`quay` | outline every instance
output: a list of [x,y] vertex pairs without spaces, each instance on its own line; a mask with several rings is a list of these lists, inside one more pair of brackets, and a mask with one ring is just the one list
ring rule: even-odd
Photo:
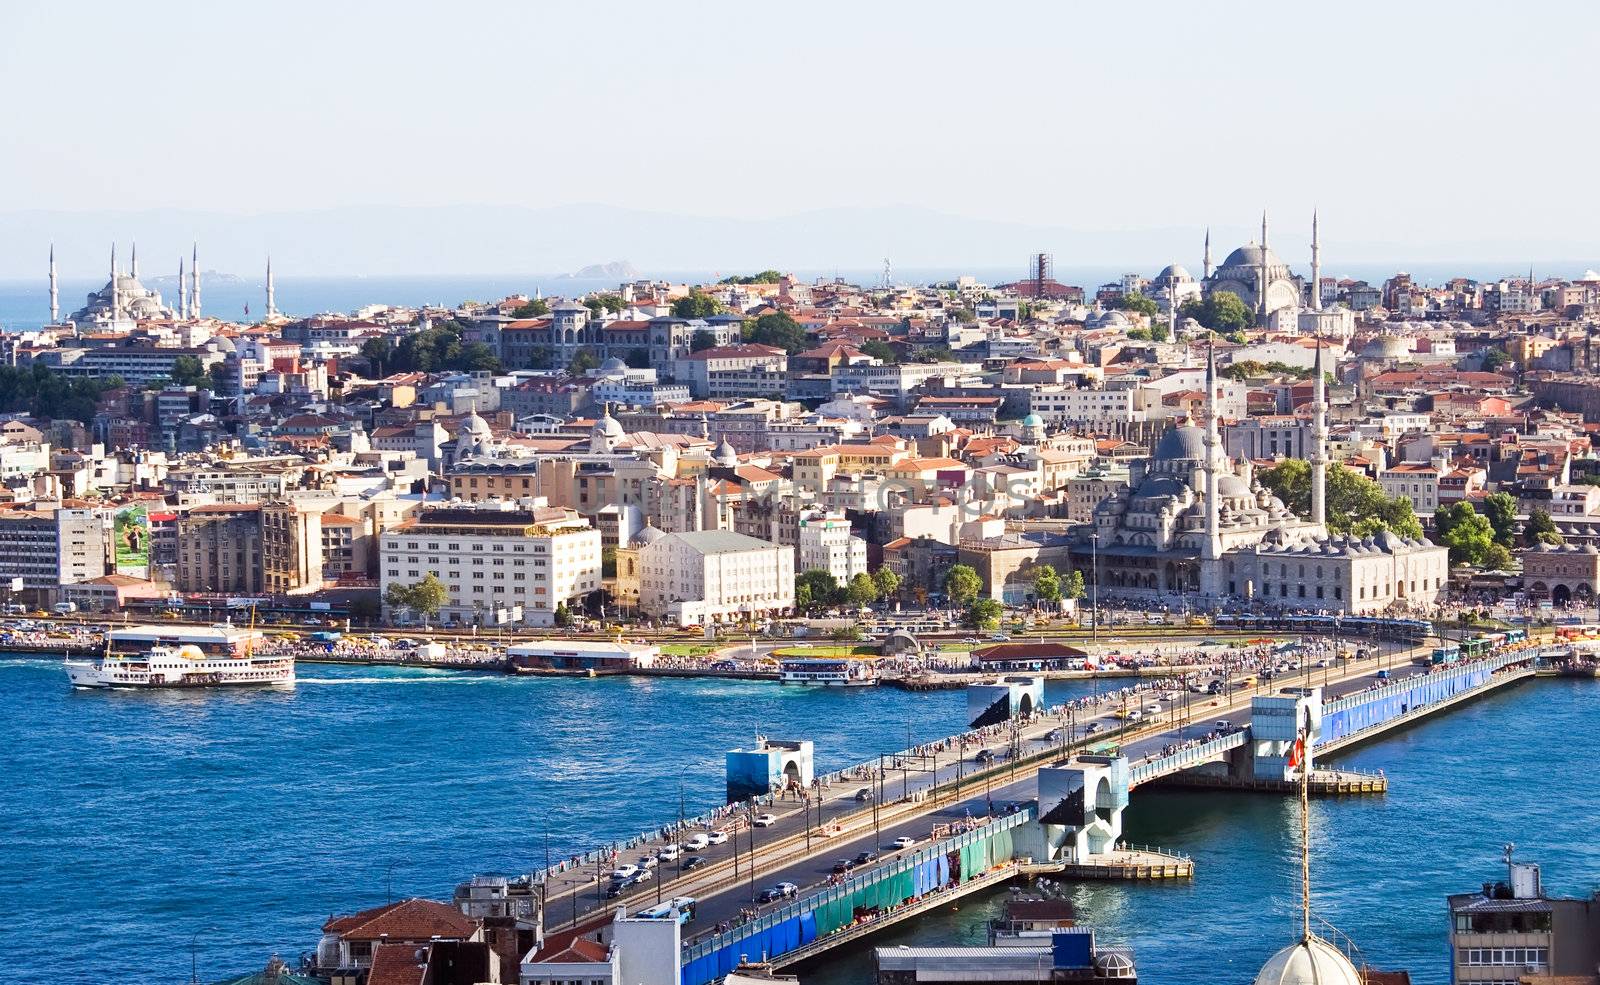
[[[1120,840],[1130,792],[1146,784],[1184,783],[1263,792],[1288,792],[1298,771],[1290,751],[1300,721],[1314,721],[1304,755],[1316,789],[1325,794],[1381,794],[1387,779],[1316,765],[1316,759],[1532,676],[1539,649],[1521,641],[1474,660],[1439,667],[1410,664],[1410,652],[1383,662],[1371,657],[1328,669],[1323,683],[1203,698],[1186,711],[1181,701],[1150,722],[1117,721],[1108,707],[1089,713],[1011,719],[999,735],[951,739],[820,778],[802,776],[800,792],[733,797],[728,809],[563,863],[535,877],[544,896],[546,926],[563,937],[615,934],[617,908],[630,912],[672,897],[694,897],[696,916],[677,941],[682,957],[681,985],[709,985],[746,958],[786,967],[980,889],[1031,873],[1048,872],[1065,879],[1185,879],[1193,876],[1193,861],[1172,853],[1138,854]],[[724,831],[731,844],[697,850],[707,864],[685,874],[663,861],[654,880],[609,901],[605,896],[607,869],[691,837],[695,831]],[[809,742],[773,741],[739,755],[770,755],[778,776],[796,776],[791,763],[809,759]],[[799,887],[793,899],[762,905],[757,891],[780,882]],[[882,855],[839,876],[829,861],[862,853]],[[1214,716],[1239,722],[1226,730],[1205,723]],[[988,749],[998,758],[976,763],[972,753]],[[763,828],[751,826],[758,813],[774,815]],[[909,837],[909,849],[889,843]]]

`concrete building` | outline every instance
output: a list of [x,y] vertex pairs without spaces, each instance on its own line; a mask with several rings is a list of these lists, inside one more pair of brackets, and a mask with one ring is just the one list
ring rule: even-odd
[[264,590],[277,595],[321,589],[324,573],[322,510],[320,505],[285,502],[262,504],[260,512],[261,567]]
[[793,607],[795,595],[795,553],[792,547],[776,545],[728,530],[708,530],[666,534],[639,548],[640,608],[646,615],[687,625],[727,622],[780,615]]
[[1525,591],[1534,599],[1564,605],[1574,602],[1587,606],[1600,596],[1600,549],[1591,544],[1554,546],[1541,544],[1515,553],[1522,566],[1522,581]]
[[385,593],[393,585],[413,585],[432,573],[444,584],[449,598],[439,614],[441,620],[462,624],[495,625],[518,623],[541,626],[554,625],[556,608],[571,605],[601,587],[601,534],[574,511],[548,507],[533,499],[518,504],[456,505],[430,509],[386,531],[380,539],[380,584]]
[[842,585],[848,583],[855,575],[867,572],[867,545],[863,539],[852,534],[850,522],[841,514],[812,512],[799,518],[799,569],[803,571],[820,570],[829,572]]
[[1503,882],[1484,883],[1481,892],[1449,895],[1452,981],[1460,985],[1538,981],[1593,981],[1600,962],[1600,891],[1587,898],[1555,898],[1544,895],[1539,865],[1515,862],[1509,844],[1504,855],[1509,877]]
[[177,526],[178,558],[176,575],[178,591],[230,594],[257,594],[263,590],[261,555],[261,505],[257,503],[225,503],[197,506],[179,516]]
[[0,512],[0,583],[9,586],[20,577],[24,591],[41,593],[60,586],[80,583],[103,577],[114,571],[114,538],[110,512],[90,509],[58,509],[54,510],[17,510]]

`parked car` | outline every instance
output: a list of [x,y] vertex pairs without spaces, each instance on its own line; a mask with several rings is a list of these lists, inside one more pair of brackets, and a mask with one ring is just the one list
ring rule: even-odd
[[639,870],[635,865],[625,865],[619,867],[611,873],[610,877],[613,882],[621,883],[631,879],[638,874]]
[[669,844],[658,851],[656,857],[662,861],[673,861],[679,858],[681,854],[681,850],[679,846]]
[[772,813],[764,813],[758,815],[753,818],[752,823],[757,827],[768,827],[774,825],[777,819]]
[[853,860],[853,864],[858,866],[868,864],[876,860],[877,856],[874,852],[864,850],[858,853]]
[[643,855],[635,862],[636,866],[642,870],[654,869],[659,863],[655,857],[650,855]]
[[696,833],[687,839],[682,846],[685,851],[699,851],[708,847],[711,843],[708,835],[704,833]]
[[893,840],[892,844],[895,848],[901,850],[908,849],[916,844],[917,839],[910,836],[901,836]]

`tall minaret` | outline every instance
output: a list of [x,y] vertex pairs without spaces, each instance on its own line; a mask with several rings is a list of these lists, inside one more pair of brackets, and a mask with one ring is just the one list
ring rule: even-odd
[[271,320],[277,317],[277,310],[275,304],[275,291],[270,254],[267,259],[266,272],[266,307],[265,320]]
[[132,245],[131,249],[130,266],[130,277],[137,279],[138,275],[137,246],[136,241]]
[[198,261],[197,242],[193,247],[191,261],[191,281],[190,302],[192,310],[191,317],[198,320],[201,315],[201,294],[200,271]]
[[1203,262],[1203,277],[1208,280],[1212,275],[1213,270],[1209,227],[1205,231]]
[[188,292],[185,274],[184,259],[180,256],[180,261],[177,279],[178,287],[178,298],[177,315],[179,319],[188,319]]
[[1313,311],[1322,311],[1322,305],[1320,290],[1320,254],[1319,225],[1317,213],[1314,209],[1311,249],[1311,273],[1312,277],[1311,294],[1311,307]]
[[120,294],[120,287],[118,281],[119,276],[117,264],[115,242],[111,248],[111,268],[110,272],[111,294],[111,318],[114,323],[120,316],[121,301]]
[[1261,225],[1261,237],[1258,269],[1257,310],[1258,323],[1264,322],[1267,312],[1267,300],[1266,296],[1269,283],[1269,277],[1267,257],[1268,253],[1268,219],[1267,212],[1264,208]]
[[50,317],[52,325],[59,323],[59,299],[57,267],[52,242],[49,254],[49,283],[50,305]]
[[1328,522],[1328,391],[1322,377],[1322,332],[1317,332],[1317,358],[1311,363],[1311,522],[1324,528]]

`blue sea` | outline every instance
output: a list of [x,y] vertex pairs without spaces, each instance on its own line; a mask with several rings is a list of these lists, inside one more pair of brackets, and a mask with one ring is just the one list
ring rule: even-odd
[[[203,981],[257,968],[274,952],[292,961],[313,947],[325,917],[384,901],[387,891],[447,898],[455,882],[476,872],[524,872],[542,865],[546,831],[555,857],[643,830],[678,814],[680,797],[691,814],[720,802],[723,753],[760,733],[815,740],[820,770],[862,759],[959,728],[965,709],[961,692],[912,694],[890,689],[806,689],[730,681],[526,679],[446,671],[307,666],[294,692],[97,693],[70,690],[58,661],[0,657],[0,917],[9,965],[87,983],[188,980],[192,936]],[[1591,830],[1600,802],[1600,776],[1585,766],[1600,691],[1594,683],[1538,681],[1495,695],[1360,750],[1343,762],[1389,773],[1392,790],[1383,798],[1316,801],[1313,809],[1317,912],[1355,940],[1373,966],[1408,968],[1423,985],[1446,981],[1444,896],[1500,876],[1499,851],[1506,840],[1543,866],[1551,890],[1579,894],[1600,883],[1600,847]],[[1128,814],[1128,840],[1183,850],[1198,860],[1192,885],[1080,885],[1076,900],[1104,939],[1132,944],[1145,982],[1244,981],[1292,933],[1297,831],[1291,803],[1271,796],[1136,792]],[[873,942],[976,940],[998,901],[973,901]],[[803,982],[863,985],[871,979],[870,949],[858,946],[804,973]],[[1056,702],[1093,685],[1053,684],[1048,699]]]

